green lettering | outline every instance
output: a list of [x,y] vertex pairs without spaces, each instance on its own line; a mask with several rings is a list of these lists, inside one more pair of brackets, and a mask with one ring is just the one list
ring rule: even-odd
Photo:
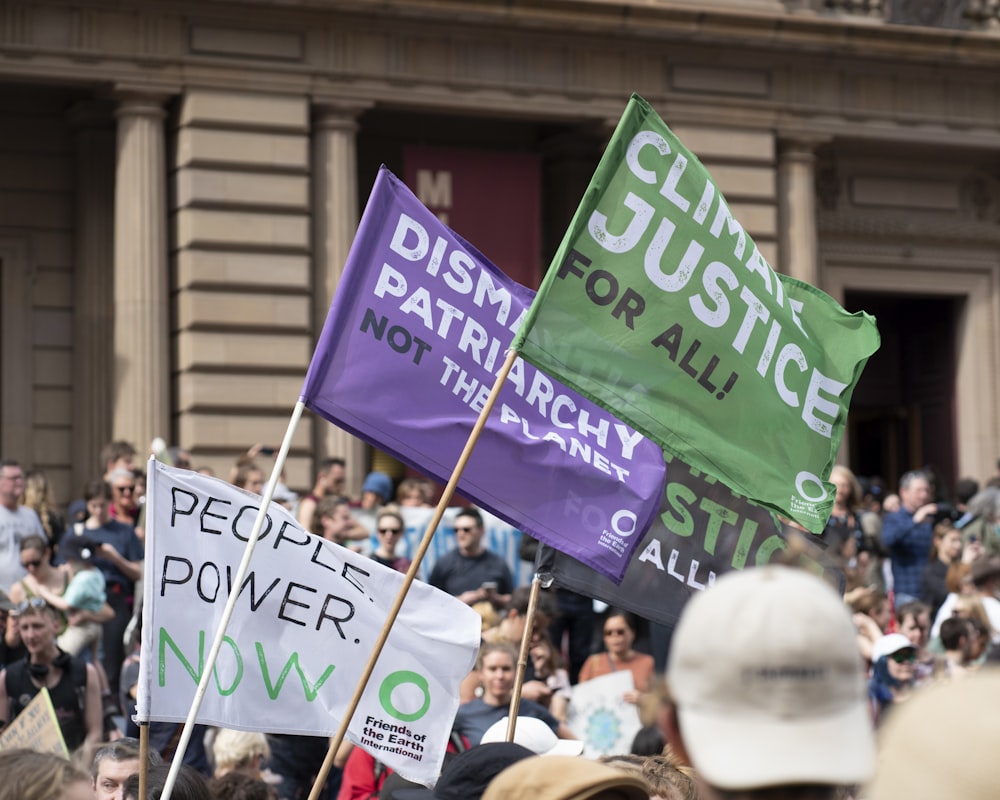
[[734,511],[719,504],[707,498],[703,498],[700,503],[700,508],[709,514],[709,519],[706,526],[704,548],[707,553],[714,555],[719,532],[723,522],[735,525],[740,516]]
[[744,569],[755,534],[758,528],[758,523],[750,518],[744,520],[740,535],[733,554],[732,565],[733,569]]
[[[166,630],[161,627],[159,641],[158,684],[162,688],[166,683],[166,650],[168,646],[195,684],[199,684],[204,670],[205,658],[205,631],[199,631],[198,656],[198,665],[196,669],[181,651],[179,647]],[[238,686],[243,676],[243,661],[237,645],[230,637],[224,636],[222,642],[230,647],[234,655],[236,663],[236,674],[229,688],[223,688],[221,682],[218,670],[218,662],[214,667],[213,674],[220,696],[227,696],[232,694]]]
[[218,666],[218,661],[216,662],[213,673],[220,696],[226,697],[232,694],[238,686],[242,678],[244,670],[242,657],[237,645],[229,636],[223,636],[223,643],[229,645],[235,658],[236,664],[236,673],[232,683],[228,689],[223,689],[219,675]]
[[335,670],[335,665],[329,665],[315,684],[310,686],[299,664],[299,657],[297,653],[293,652],[279,675],[276,683],[272,684],[262,644],[256,641],[255,646],[267,693],[272,700],[276,700],[290,671],[294,667],[298,673],[307,701],[312,702],[316,697],[321,686]]
[[679,536],[687,537],[692,535],[694,531],[694,522],[688,506],[696,502],[697,497],[691,489],[681,483],[668,483],[666,489],[666,498],[670,509],[664,512],[660,517],[667,529]]
[[787,544],[778,534],[773,534],[764,541],[760,546],[757,552],[756,559],[756,565],[760,566],[768,563],[779,550],[783,551],[789,548]]
[[166,647],[169,646],[195,683],[199,683],[204,667],[204,655],[205,635],[204,631],[199,631],[199,643],[198,666],[196,671],[182,653],[165,628],[161,627],[159,641],[158,681],[161,688],[166,684]]

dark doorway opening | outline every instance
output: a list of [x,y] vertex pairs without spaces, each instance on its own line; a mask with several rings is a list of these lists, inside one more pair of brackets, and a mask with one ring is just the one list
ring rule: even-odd
[[950,497],[956,478],[955,416],[956,326],[965,298],[959,297],[923,296],[847,291],[844,306],[850,311],[864,310],[875,316],[881,336],[881,348],[869,361],[853,396],[848,427],[851,469],[859,476],[882,476],[889,491],[894,491],[902,474],[908,470],[931,466],[936,474],[939,498]]

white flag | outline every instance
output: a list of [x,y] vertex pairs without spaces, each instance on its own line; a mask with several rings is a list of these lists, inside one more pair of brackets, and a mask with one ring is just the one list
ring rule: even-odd
[[[212,725],[265,732],[330,736],[336,732],[405,576],[303,530],[286,510],[272,502],[244,582],[237,588],[233,584],[261,499],[218,479],[153,463],[149,475],[143,625],[137,720],[185,721],[231,590],[239,597],[197,720]],[[413,582],[349,727],[347,737],[407,779],[429,784],[437,779],[459,701],[459,683],[473,667],[482,631],[480,617],[462,602],[425,584]]]

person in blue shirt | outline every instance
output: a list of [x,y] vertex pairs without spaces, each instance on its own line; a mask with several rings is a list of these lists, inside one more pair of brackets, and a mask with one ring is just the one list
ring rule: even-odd
[[928,561],[933,537],[934,516],[938,511],[938,505],[932,501],[931,483],[926,473],[918,471],[904,473],[900,481],[899,492],[901,508],[883,518],[882,543],[890,558],[896,607],[920,598],[922,575]]

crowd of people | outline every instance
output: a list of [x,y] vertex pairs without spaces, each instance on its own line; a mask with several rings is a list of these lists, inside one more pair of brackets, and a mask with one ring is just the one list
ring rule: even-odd
[[[329,800],[388,798],[515,798],[531,792],[542,798],[784,798],[923,797],[896,792],[933,763],[902,766],[914,728],[953,718],[957,706],[989,702],[993,662],[1000,656],[1000,475],[980,484],[967,478],[947,493],[930,469],[905,473],[893,494],[876,478],[863,481],[840,465],[830,474],[837,491],[833,511],[820,542],[837,565],[837,587],[792,567],[776,565],[726,575],[688,603],[662,660],[652,656],[648,624],[619,609],[562,589],[542,590],[533,614],[513,742],[505,742],[520,645],[529,621],[529,587],[517,586],[509,562],[484,545],[484,518],[474,506],[462,507],[454,517],[455,548],[435,561],[427,581],[477,610],[484,622],[477,666],[463,682],[444,771],[434,789],[415,787],[361,748],[342,744],[322,795]],[[87,484],[80,499],[61,505],[41,471],[26,472],[16,461],[0,460],[0,724],[10,723],[45,686],[73,762],[25,749],[0,752],[0,798],[137,798],[139,754],[133,720],[138,668],[137,607],[143,571],[145,525],[144,482],[134,446],[112,441],[100,453],[101,477]],[[254,734],[199,726],[185,753],[174,797],[295,800],[308,796],[329,748],[325,737]],[[274,495],[310,533],[364,553],[401,573],[411,562],[397,551],[406,526],[402,508],[432,505],[437,489],[431,481],[370,473],[356,499],[345,494],[346,464],[335,457],[320,462],[311,490],[301,498],[280,481]],[[617,672],[629,673],[634,687],[617,701],[635,705],[643,726],[627,752],[604,756],[599,762],[582,757],[583,744],[568,724],[574,685]],[[149,798],[158,798],[178,744],[180,725],[153,722],[150,726]],[[263,492],[267,452],[257,444],[236,460],[227,480],[251,492]],[[173,447],[165,457],[180,468],[196,469],[185,451]],[[884,757],[875,783],[875,731]],[[969,757],[958,749],[949,756],[959,768]],[[1000,746],[995,726],[982,734]]]

